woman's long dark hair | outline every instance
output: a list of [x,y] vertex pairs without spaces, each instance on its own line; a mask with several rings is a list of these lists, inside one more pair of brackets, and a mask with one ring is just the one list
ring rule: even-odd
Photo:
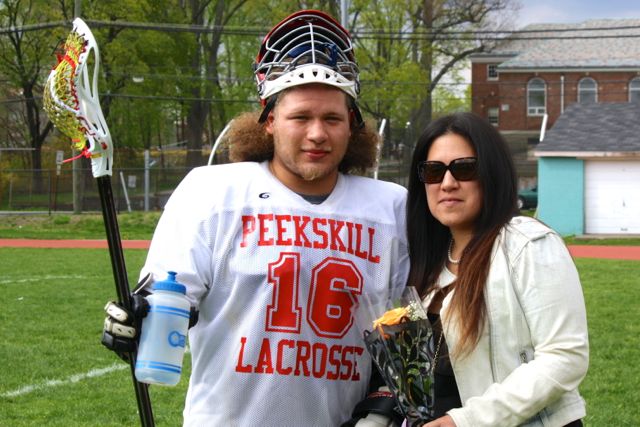
[[478,342],[486,312],[484,289],[490,266],[490,257],[493,244],[500,230],[517,213],[517,184],[514,165],[508,146],[498,131],[483,118],[472,113],[456,113],[432,121],[419,138],[413,154],[409,176],[407,212],[407,224],[410,260],[409,286],[415,286],[423,297],[434,288],[440,272],[444,269],[450,236],[449,228],[441,224],[429,211],[424,184],[418,179],[417,168],[418,163],[427,159],[427,154],[434,140],[443,135],[451,133],[464,137],[474,148],[478,161],[478,180],[483,193],[482,206],[474,226],[474,235],[462,254],[454,287],[455,291],[450,306],[461,332],[459,345],[454,351],[467,355]]

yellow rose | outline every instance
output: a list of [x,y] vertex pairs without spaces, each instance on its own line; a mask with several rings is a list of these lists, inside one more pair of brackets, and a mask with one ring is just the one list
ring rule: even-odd
[[394,325],[400,323],[401,319],[408,316],[409,311],[407,307],[400,307],[388,311],[379,318],[373,322],[373,327],[377,329],[379,325],[388,325],[386,326]]

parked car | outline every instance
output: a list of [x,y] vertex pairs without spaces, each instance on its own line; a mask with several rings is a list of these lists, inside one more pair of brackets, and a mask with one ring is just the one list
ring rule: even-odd
[[536,209],[538,202],[538,197],[537,186],[527,189],[523,189],[518,192],[518,208],[522,210],[523,209]]

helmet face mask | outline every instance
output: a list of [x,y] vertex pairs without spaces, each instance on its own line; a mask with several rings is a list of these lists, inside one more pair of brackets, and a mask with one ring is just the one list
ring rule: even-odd
[[291,15],[274,27],[264,39],[255,64],[255,74],[259,95],[262,101],[287,88],[303,84],[318,83],[330,85],[341,89],[355,100],[359,92],[359,73],[354,54],[350,36],[342,26],[327,14],[314,10],[304,10]]

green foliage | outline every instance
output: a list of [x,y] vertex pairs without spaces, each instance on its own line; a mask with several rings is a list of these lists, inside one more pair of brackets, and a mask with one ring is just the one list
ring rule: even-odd
[[[364,110],[379,118],[387,118],[392,126],[405,123],[409,120],[412,111],[416,109],[428,92],[429,76],[425,74],[415,57],[415,43],[397,35],[398,31],[410,29],[411,22],[410,9],[406,1],[390,0],[371,3],[367,0],[353,1],[352,9],[358,11],[358,24],[354,30],[363,33],[356,40],[356,54],[361,70],[362,91],[360,103]],[[375,36],[375,32],[382,32],[382,36]]]
[[434,116],[440,116],[459,111],[471,111],[470,85],[463,94],[459,94],[447,87],[441,85],[436,88],[433,93],[434,110],[433,112]]
[[[122,24],[145,23],[159,26],[152,29],[130,28],[97,24],[91,26],[100,48],[101,68],[99,83],[101,102],[115,145],[132,149],[167,147],[189,139],[192,151],[213,142],[224,126],[239,113],[259,107],[251,66],[261,39],[271,26],[295,10],[310,8],[325,10],[340,20],[340,1],[328,0],[263,2],[258,0],[203,1],[179,2],[168,0],[106,0],[85,2],[80,14],[84,19]],[[438,87],[439,70],[448,69],[448,81],[458,81],[462,59],[449,63],[460,52],[475,43],[447,38],[433,39],[428,36],[431,26],[435,31],[450,30],[471,31],[489,20],[491,13],[478,23],[472,20],[482,18],[487,6],[512,2],[479,1],[471,14],[457,2],[432,2],[434,14],[433,22],[427,24],[422,12],[427,3],[416,0],[352,0],[346,27],[355,35],[356,52],[361,68],[362,92],[360,102],[363,111],[377,120],[388,119],[387,129],[404,129],[405,122],[412,121],[433,95],[436,114],[467,108],[468,103],[461,91]],[[52,53],[57,43],[64,38],[70,28],[62,26],[23,32],[22,56],[18,58],[8,35],[0,35],[0,74],[7,77],[10,85],[3,97],[13,96],[32,77],[36,82],[34,94],[37,103],[49,68],[56,61]],[[0,22],[4,28],[11,27],[8,11],[13,7],[20,11],[20,25],[71,20],[74,3],[69,0],[51,3],[43,0],[21,1],[5,1],[0,11]],[[25,114],[0,114],[10,120],[12,144],[24,144],[25,124],[19,121]],[[58,144],[59,136],[55,131],[46,144]],[[42,116],[41,129],[48,122]],[[203,135],[190,135],[201,130]]]

